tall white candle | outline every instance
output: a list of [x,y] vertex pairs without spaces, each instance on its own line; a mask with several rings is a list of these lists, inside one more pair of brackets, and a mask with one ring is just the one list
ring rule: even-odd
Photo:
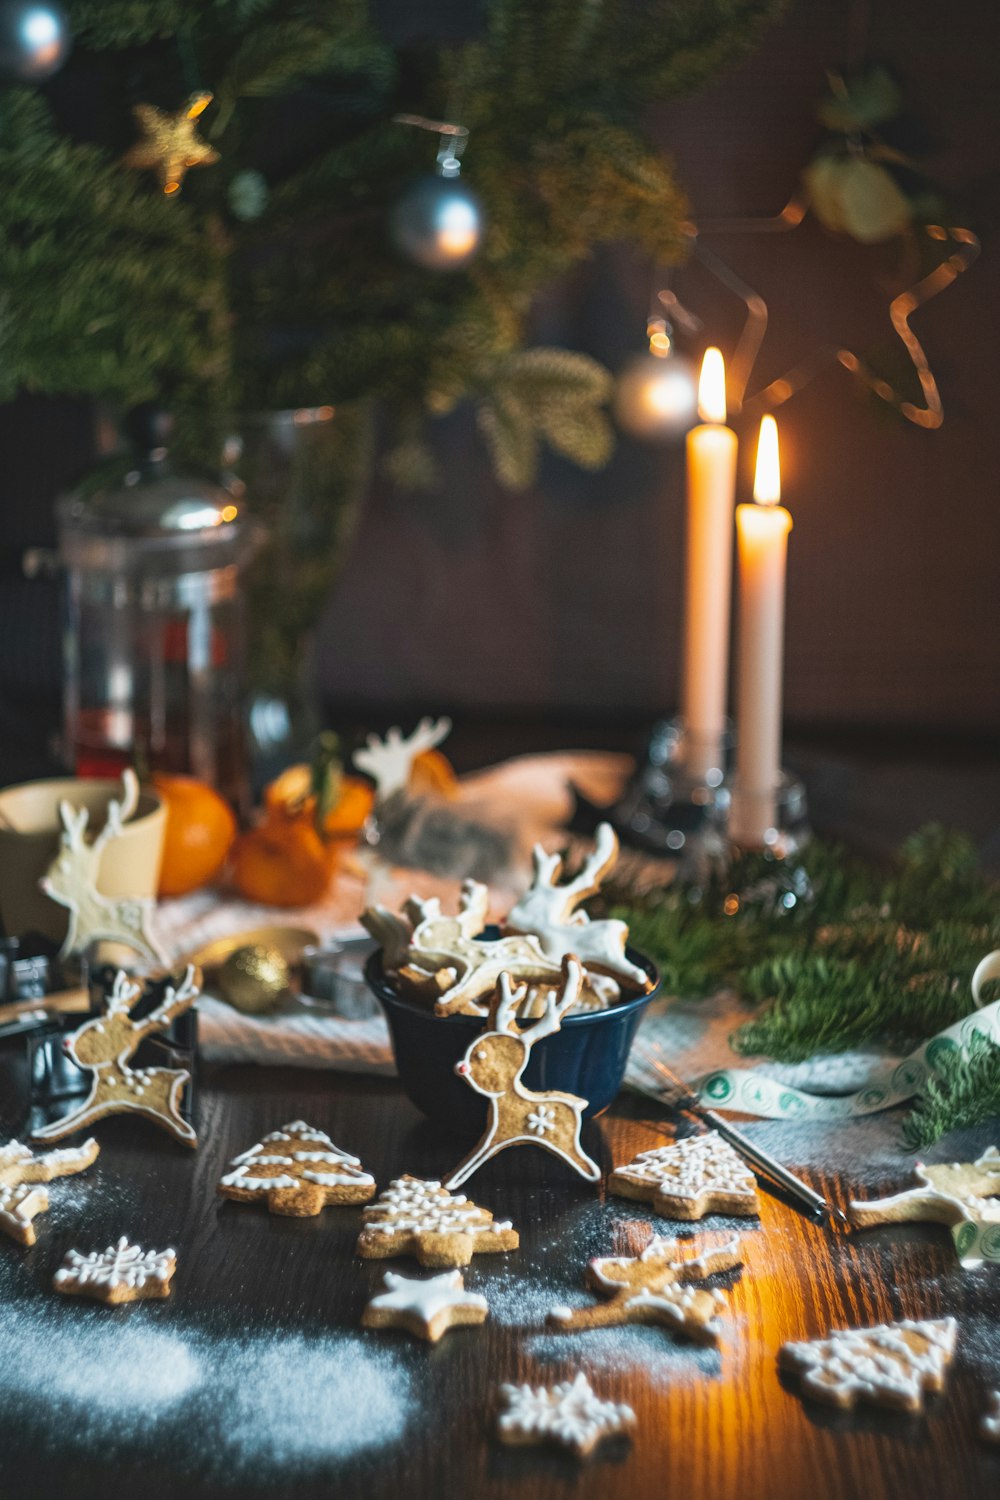
[[688,432],[686,441],[687,473],[686,597],[681,707],[686,729],[686,766],[692,777],[701,778],[722,765],[722,746],[728,674],[733,521],[738,440],[726,423],[725,367],[719,349],[709,348],[703,358],[698,401],[701,424]]
[[774,829],[781,754],[783,647],[787,537],[792,525],[790,513],[780,505],[780,468],[777,424],[772,416],[765,416],[761,422],[754,491],[755,504],[742,504],[736,508],[739,584],[736,775],[730,814],[730,836],[735,844],[749,848],[766,846],[769,830]]

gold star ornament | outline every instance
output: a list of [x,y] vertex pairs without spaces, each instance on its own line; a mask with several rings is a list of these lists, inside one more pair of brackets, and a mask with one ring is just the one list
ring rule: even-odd
[[124,164],[134,168],[155,170],[164,194],[171,195],[179,192],[188,168],[213,164],[219,160],[219,153],[197,136],[195,122],[212,101],[213,96],[209,91],[192,95],[180,110],[169,114],[147,103],[134,106],[133,113],[143,136],[124,157]]

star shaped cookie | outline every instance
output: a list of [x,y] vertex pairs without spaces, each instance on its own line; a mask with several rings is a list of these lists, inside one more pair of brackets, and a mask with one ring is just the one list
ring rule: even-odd
[[49,1208],[49,1196],[43,1184],[56,1178],[81,1172],[93,1164],[99,1153],[99,1143],[91,1137],[80,1147],[59,1149],[35,1155],[30,1148],[15,1140],[0,1148],[0,1230],[22,1245],[29,1246],[37,1242],[33,1219]]
[[328,1204],[366,1203],[375,1193],[375,1178],[362,1170],[359,1159],[339,1149],[327,1135],[298,1120],[284,1125],[235,1158],[216,1189],[220,1195],[237,1201],[266,1203],[271,1213],[299,1217],[315,1216]]
[[504,1384],[500,1389],[502,1408],[498,1418],[498,1436],[508,1445],[536,1445],[551,1441],[569,1448],[579,1457],[589,1456],[603,1439],[625,1432],[635,1424],[635,1412],[627,1405],[603,1400],[596,1395],[582,1371],[571,1381],[563,1382],[551,1388]]
[[750,1217],[760,1211],[754,1175],[733,1148],[715,1130],[675,1141],[669,1145],[640,1153],[629,1163],[613,1171],[608,1182],[609,1191],[621,1197],[651,1203],[655,1213],[663,1217],[692,1222],[714,1212]]
[[469,1201],[464,1195],[451,1193],[436,1181],[426,1181],[407,1175],[394,1181],[363,1214],[363,1226],[357,1244],[357,1254],[365,1259],[412,1255],[425,1267],[458,1267],[470,1264],[473,1255],[518,1249],[519,1235],[509,1221],[494,1221],[492,1214]]
[[364,1310],[361,1325],[370,1328],[401,1328],[433,1344],[451,1327],[481,1324],[488,1317],[488,1305],[484,1296],[465,1291],[462,1273],[455,1269],[427,1279],[408,1278],[391,1272],[384,1275],[385,1291],[373,1297]]
[[112,1305],[141,1300],[166,1298],[169,1294],[171,1280],[176,1269],[176,1254],[174,1250],[144,1251],[121,1236],[116,1245],[108,1247],[105,1251],[86,1254],[70,1249],[53,1279],[54,1290],[66,1295],[82,1295]]
[[548,1326],[559,1332],[586,1331],[597,1327],[627,1324],[659,1324],[705,1344],[718,1345],[722,1329],[718,1315],[727,1300],[721,1289],[692,1285],[717,1272],[733,1269],[741,1263],[738,1239],[687,1260],[681,1259],[681,1242],[654,1236],[642,1254],[636,1257],[608,1257],[591,1259],[587,1272],[587,1283],[608,1300],[585,1308],[554,1307],[548,1315]]

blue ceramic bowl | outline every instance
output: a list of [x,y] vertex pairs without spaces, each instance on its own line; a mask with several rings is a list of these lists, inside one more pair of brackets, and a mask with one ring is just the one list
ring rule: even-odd
[[[462,1059],[473,1037],[483,1029],[482,1018],[466,1016],[439,1017],[423,1003],[399,994],[383,969],[381,949],[369,956],[364,974],[387,1018],[400,1081],[409,1099],[431,1120],[470,1138],[484,1130],[488,1102],[455,1074],[455,1064]],[[536,1091],[561,1090],[575,1094],[589,1101],[583,1118],[592,1118],[607,1109],[619,1092],[632,1042],[644,1011],[659,989],[660,977],[654,965],[641,954],[629,948],[628,957],[647,971],[653,982],[649,992],[603,1010],[566,1016],[558,1032],[540,1040],[532,1049],[524,1077],[525,1086]]]

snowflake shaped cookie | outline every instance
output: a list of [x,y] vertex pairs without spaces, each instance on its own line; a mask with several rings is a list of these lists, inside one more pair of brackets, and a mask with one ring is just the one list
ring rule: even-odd
[[731,1270],[741,1263],[738,1239],[687,1260],[681,1259],[682,1243],[655,1236],[639,1257],[606,1257],[590,1260],[586,1280],[607,1301],[583,1308],[554,1307],[548,1315],[548,1326],[560,1332],[586,1331],[598,1327],[633,1323],[661,1325],[705,1344],[718,1345],[722,1327],[717,1313],[725,1306],[726,1298],[720,1289],[694,1285],[716,1272]]
[[600,1399],[592,1389],[585,1375],[581,1372],[571,1381],[561,1383],[551,1388],[506,1384],[500,1387],[503,1406],[498,1419],[498,1435],[503,1442],[514,1445],[538,1444],[550,1441],[564,1445],[580,1456],[588,1456],[603,1439],[626,1431],[635,1424],[635,1413],[626,1405]]
[[[928,1166],[918,1162],[914,1171],[917,1185],[887,1198],[849,1203],[847,1212],[856,1228],[904,1222],[937,1222],[953,1227],[973,1223],[1000,1223],[1000,1154],[996,1147],[990,1147],[974,1163],[956,1163]],[[968,1253],[960,1253],[960,1262],[964,1268],[976,1268],[984,1263],[977,1249],[980,1240],[973,1235]],[[962,1245],[962,1235],[957,1234],[956,1245]]]
[[171,1280],[176,1269],[176,1254],[174,1250],[144,1251],[123,1238],[102,1252],[90,1252],[87,1256],[71,1248],[53,1279],[54,1290],[67,1295],[84,1295],[112,1305],[133,1301],[166,1297],[169,1293]]
[[834,1332],[829,1337],[807,1342],[784,1344],[779,1353],[779,1365],[800,1375],[802,1392],[833,1406],[849,1409],[861,1402],[909,1412],[922,1411],[924,1393],[943,1391],[947,1369],[954,1353],[957,1325],[954,1318],[918,1321],[907,1320],[865,1329]]
[[243,1202],[266,1201],[269,1211],[276,1214],[301,1217],[317,1215],[328,1204],[363,1203],[370,1201],[376,1191],[374,1178],[362,1170],[359,1159],[339,1149],[328,1136],[300,1120],[286,1124],[234,1159],[216,1189],[222,1196]]
[[518,1249],[519,1235],[509,1221],[495,1221],[491,1213],[469,1201],[464,1195],[451,1193],[437,1181],[426,1181],[407,1175],[392,1182],[374,1204],[364,1210],[364,1224],[357,1245],[357,1253],[365,1259],[412,1255],[423,1265],[433,1267],[456,1267],[470,1264],[473,1255]]
[[699,1220],[707,1213],[718,1212],[742,1216],[758,1214],[759,1206],[754,1175],[731,1146],[715,1131],[678,1140],[661,1148],[644,1151],[610,1175],[608,1189],[618,1196],[651,1203],[654,1212],[663,1217],[687,1221]]
[[994,1391],[991,1397],[991,1406],[981,1419],[980,1428],[982,1436],[988,1440],[1000,1444],[1000,1391]]
[[0,1230],[22,1245],[31,1246],[36,1240],[33,1218],[49,1208],[49,1196],[43,1184],[63,1176],[77,1174],[92,1165],[99,1153],[98,1142],[92,1138],[79,1147],[59,1149],[35,1155],[29,1147],[15,1140],[0,1148]]
[[482,1324],[488,1315],[488,1304],[483,1296],[465,1290],[461,1271],[454,1270],[426,1279],[409,1278],[393,1273],[385,1273],[384,1291],[371,1299],[362,1315],[362,1325],[371,1328],[402,1328],[431,1342],[436,1342],[449,1329],[456,1326]]

